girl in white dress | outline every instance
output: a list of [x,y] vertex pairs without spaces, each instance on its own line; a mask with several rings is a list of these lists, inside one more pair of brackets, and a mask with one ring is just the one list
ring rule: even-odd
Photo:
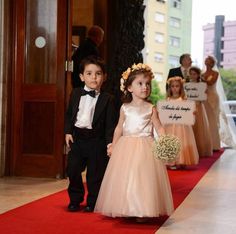
[[[211,136],[211,132],[210,131],[208,118],[206,112],[205,107],[202,101],[195,101],[196,107],[196,109],[195,122],[193,126],[193,130],[196,142],[199,155],[201,157],[211,156],[213,153],[213,148]],[[189,69],[190,81],[191,82],[195,83],[200,82],[201,70],[197,67],[192,67]]]
[[158,217],[162,215],[170,215],[173,210],[173,202],[169,180],[165,165],[153,155],[153,145],[154,141],[153,132],[153,125],[158,134],[164,134],[164,130],[160,122],[156,109],[148,100],[151,90],[151,81],[153,74],[150,68],[146,65],[140,63],[129,68],[122,74],[121,83],[121,89],[124,93],[124,104],[121,106],[119,122],[115,130],[112,144],[108,149],[108,154],[112,154],[106,170],[95,207],[95,211],[99,212],[107,216],[116,217],[136,217],[137,221],[141,221],[148,217]]

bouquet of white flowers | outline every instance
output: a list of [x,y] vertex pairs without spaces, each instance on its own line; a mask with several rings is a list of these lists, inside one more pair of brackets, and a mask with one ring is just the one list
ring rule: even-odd
[[166,163],[170,163],[176,160],[181,148],[181,143],[179,138],[173,135],[167,135],[169,134],[160,136],[154,144],[154,156],[159,159],[165,162]]

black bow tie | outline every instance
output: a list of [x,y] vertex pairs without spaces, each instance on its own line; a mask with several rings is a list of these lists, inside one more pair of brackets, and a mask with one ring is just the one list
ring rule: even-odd
[[82,89],[81,94],[83,96],[88,94],[89,95],[94,98],[95,98],[96,94],[95,90],[88,91],[84,89]]

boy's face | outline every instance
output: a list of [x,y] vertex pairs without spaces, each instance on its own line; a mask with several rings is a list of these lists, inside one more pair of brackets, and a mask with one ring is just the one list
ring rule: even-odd
[[86,64],[83,74],[80,74],[80,79],[84,82],[87,87],[94,90],[98,90],[99,91],[105,78],[105,75],[100,67],[94,64],[88,64],[87,66]]

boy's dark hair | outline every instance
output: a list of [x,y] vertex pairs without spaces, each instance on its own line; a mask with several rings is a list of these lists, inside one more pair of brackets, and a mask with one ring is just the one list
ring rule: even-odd
[[79,70],[81,74],[83,74],[85,67],[86,66],[90,64],[93,64],[99,66],[102,70],[104,74],[106,73],[106,69],[104,60],[101,58],[97,56],[92,55],[90,56],[89,56],[83,59],[80,64]]

